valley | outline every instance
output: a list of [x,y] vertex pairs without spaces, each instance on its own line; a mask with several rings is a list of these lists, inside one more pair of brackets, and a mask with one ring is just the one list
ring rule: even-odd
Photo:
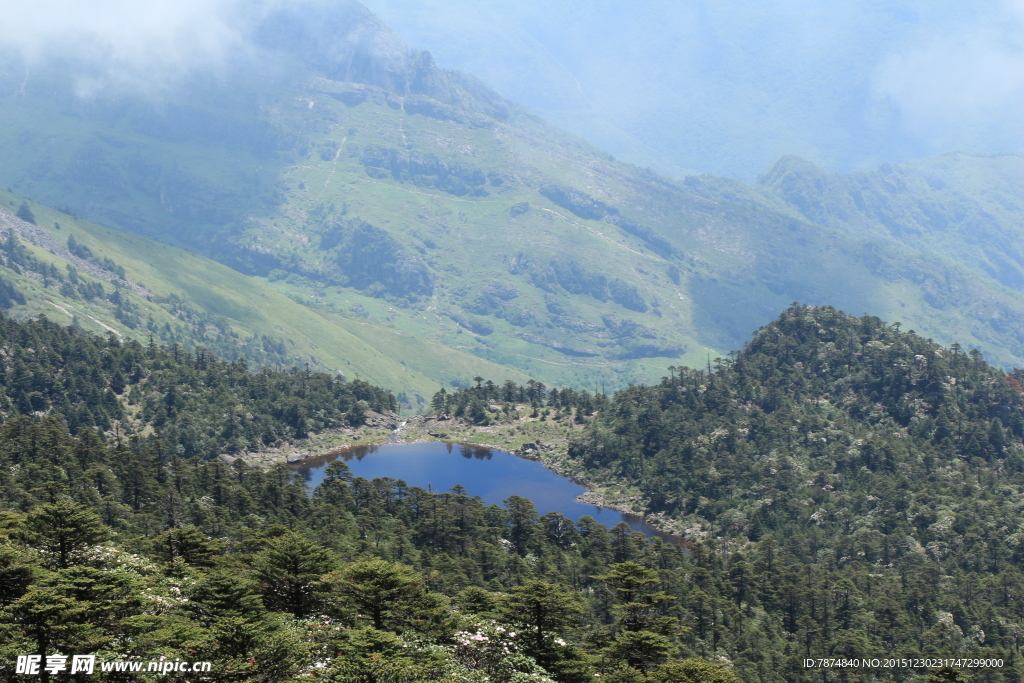
[[[149,71],[97,51],[72,60],[56,49],[0,49],[0,240],[0,678],[59,672],[63,652],[93,657],[100,665],[209,658],[198,682],[441,683],[1012,683],[1024,678],[1024,297],[1024,156],[953,153],[841,174],[786,155],[751,183],[705,173],[673,178],[623,162],[408,45],[355,0],[290,0],[239,5],[237,25],[219,25],[216,57]],[[859,666],[874,656],[896,662],[981,661],[979,666]],[[832,659],[859,662],[845,669],[810,665]]]
[[[362,8],[318,12],[319,24],[280,10],[297,32],[260,40],[282,69],[262,80],[242,72],[197,78],[190,88],[152,100],[124,93],[86,101],[75,99],[66,74],[37,68],[21,89],[0,88],[9,113],[0,124],[0,184],[52,207],[62,207],[110,229],[169,242],[229,267],[263,290],[276,290],[280,304],[339,342],[384,350],[422,380],[391,370],[371,375],[409,398],[407,411],[421,411],[420,397],[459,378],[428,358],[483,360],[517,380],[530,376],[553,384],[601,389],[657,380],[670,365],[699,366],[735,347],[792,301],[870,312],[940,341],[980,348],[991,361],[1010,366],[1024,359],[1024,312],[1018,239],[1024,214],[1018,204],[1022,159],[949,156],[868,175],[828,176],[795,159],[783,160],[754,185],[709,175],[674,180],[623,163],[541,121],[469,76],[441,70],[427,53],[407,53],[399,38]],[[315,52],[329,35],[373,35],[373,41],[345,46],[347,57]],[[342,368],[308,348],[300,356],[320,368]],[[984,234],[1008,248],[984,251],[972,244]],[[369,369],[386,361],[355,356],[343,359]],[[177,294],[201,309],[207,304],[194,292]],[[360,67],[339,71],[338,63],[358,57]],[[863,201],[849,194],[866,182]]]

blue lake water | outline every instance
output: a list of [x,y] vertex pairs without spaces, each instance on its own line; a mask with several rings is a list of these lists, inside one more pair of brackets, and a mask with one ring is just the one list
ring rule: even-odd
[[676,543],[680,538],[657,531],[640,517],[576,501],[576,497],[585,491],[585,487],[547,469],[539,462],[518,457],[508,452],[476,446],[438,442],[354,446],[337,453],[306,460],[292,467],[303,474],[312,490],[323,480],[325,466],[337,459],[343,459],[355,475],[369,480],[386,477],[403,480],[409,485],[440,492],[461,484],[473,496],[478,496],[489,504],[499,504],[512,495],[524,496],[534,503],[539,515],[554,511],[576,520],[587,514],[608,528],[624,520],[632,529]]

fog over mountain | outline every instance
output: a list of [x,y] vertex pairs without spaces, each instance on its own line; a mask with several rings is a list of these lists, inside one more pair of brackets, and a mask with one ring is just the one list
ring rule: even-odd
[[[389,340],[402,360],[419,363],[426,378],[409,385],[383,360],[373,375],[422,400],[433,382],[461,381],[448,368],[468,354],[553,383],[595,386],[650,381],[670,365],[702,363],[735,348],[792,301],[870,312],[942,341],[980,348],[996,363],[1019,365],[1024,353],[1023,157],[948,153],[912,163],[871,165],[880,159],[925,153],[968,127],[995,150],[1017,132],[997,123],[1015,100],[1012,31],[1021,23],[1011,4],[959,15],[963,36],[1003,35],[1010,42],[964,41],[957,52],[925,39],[953,21],[953,14],[839,7],[826,13],[783,8],[704,7],[618,10],[599,5],[588,14],[564,6],[535,16],[467,12],[439,25],[437,56],[417,49],[368,8],[352,0],[269,0],[135,6],[107,0],[83,10],[58,1],[15,11],[2,27],[0,63],[0,183],[12,214],[28,199],[57,244],[69,241],[54,208],[109,228],[173,244],[226,266],[321,316],[280,324],[172,282],[174,273],[146,274],[147,288],[162,279],[180,301],[192,301],[226,329],[219,343],[235,345],[274,336],[261,350],[348,373],[352,360],[339,337],[328,353],[282,347],[276,335],[322,337],[313,328],[343,326],[370,350]],[[183,313],[172,307],[135,314],[109,298],[92,317],[116,321],[135,334],[156,330],[167,343],[201,339],[197,312],[185,337],[159,320]],[[613,150],[619,158],[559,129],[478,81],[473,70],[493,83],[535,83],[567,127]],[[26,316],[79,300],[50,271],[45,266],[43,288],[11,268]],[[928,68],[952,74],[967,81],[980,69],[1001,86],[928,87]],[[104,237],[90,245],[94,266],[105,258],[131,273],[130,255]],[[466,73],[457,71],[459,45],[497,36]],[[407,343],[413,337],[440,345],[430,361]],[[231,276],[210,262],[202,267],[229,292]],[[622,156],[678,174],[676,179],[622,161]],[[718,168],[721,174],[680,175],[692,169]],[[835,173],[863,162],[871,172]],[[759,176],[753,185],[722,176]]]
[[448,0],[370,0],[365,4],[413,46],[431,50],[440,64],[475,74],[504,95],[623,158],[678,177],[692,171],[717,173],[751,180],[783,154],[797,154],[832,170],[869,169],[884,161],[901,161],[954,150],[978,153],[1020,152],[1024,139],[1018,120],[1024,98],[1024,4],[1020,0],[856,2],[849,0],[823,4],[799,0],[753,3],[736,0],[713,2],[561,3]]
[[[79,96],[90,96],[99,88],[121,87],[151,91],[178,79],[198,68],[221,68],[233,51],[244,48],[240,7],[231,0],[214,0],[210,2],[157,0],[147,3],[134,3],[121,0],[99,0],[87,4],[64,0],[45,0],[37,3],[9,3],[4,9],[4,21],[0,23],[0,44],[9,58],[12,53],[21,57],[26,78],[39,65],[55,58],[64,60],[77,81]],[[256,5],[248,8],[250,15]]]
[[[115,680],[186,672],[193,683],[456,681],[467,683],[823,683],[885,679],[889,683],[1020,683],[1024,669],[1024,175],[1021,46],[1024,0],[791,2],[573,3],[371,0],[383,17],[354,0],[7,0],[0,17],[0,676],[65,674]],[[545,467],[589,489],[578,499],[507,464]],[[453,462],[475,469],[473,477],[439,478]]]
[[[805,0],[752,4],[738,1],[682,3],[660,1],[626,5],[612,3],[470,2],[466,0],[370,0],[365,4],[413,48],[431,50],[440,66],[475,74],[501,94],[624,159],[679,177],[695,170],[752,180],[782,155],[796,154],[834,171],[872,168],[882,162],[918,158],[954,149],[974,153],[1020,152],[1024,145],[1017,114],[1024,103],[1024,1],[1015,0],[865,3],[846,0],[823,7]],[[101,0],[84,5],[66,0],[11,4],[0,27],[0,43],[27,58],[26,68],[43,57],[63,55],[76,65],[78,94],[88,96],[103,88],[123,86],[154,93],[198,67],[220,69],[243,56],[252,58],[251,28],[282,6],[296,5],[286,0],[130,3],[123,0]],[[303,4],[309,8],[332,3],[320,0]]]

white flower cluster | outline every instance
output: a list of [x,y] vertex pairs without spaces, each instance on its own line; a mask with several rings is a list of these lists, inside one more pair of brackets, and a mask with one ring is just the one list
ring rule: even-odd
[[466,646],[479,642],[482,643],[490,642],[488,637],[482,633],[478,632],[467,632],[463,631],[454,634],[454,638],[459,645]]

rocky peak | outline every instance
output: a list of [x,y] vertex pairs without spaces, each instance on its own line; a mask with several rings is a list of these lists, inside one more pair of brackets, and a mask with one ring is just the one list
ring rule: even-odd
[[326,2],[315,0],[300,0],[277,6],[265,14],[256,31],[256,42],[259,47],[295,59],[319,76],[334,81],[373,86],[402,97],[425,96],[447,105],[504,119],[509,111],[508,103],[480,83],[462,76],[438,69],[429,51],[410,51],[401,38],[364,6],[353,0]]

